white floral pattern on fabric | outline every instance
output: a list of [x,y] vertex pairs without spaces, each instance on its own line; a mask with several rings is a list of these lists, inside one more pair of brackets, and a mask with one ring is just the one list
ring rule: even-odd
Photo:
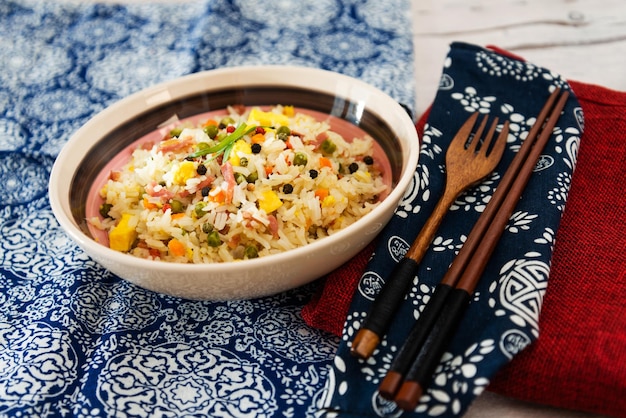
[[16,408],[32,406],[58,396],[63,393],[74,384],[77,378],[79,361],[68,332],[59,329],[55,329],[44,323],[36,322],[24,325],[1,322],[0,327],[0,364],[2,365],[0,375],[0,413],[5,413]]
[[90,283],[78,287],[72,296],[71,308],[78,322],[85,326],[91,333],[99,334],[142,329],[156,321],[162,307],[155,294],[140,291],[126,282],[96,284]]
[[271,416],[276,410],[275,389],[257,365],[225,350],[196,344],[170,343],[125,352],[110,358],[99,372],[97,397],[105,407],[108,416],[114,417],[137,416],[192,416],[200,414],[204,416]]

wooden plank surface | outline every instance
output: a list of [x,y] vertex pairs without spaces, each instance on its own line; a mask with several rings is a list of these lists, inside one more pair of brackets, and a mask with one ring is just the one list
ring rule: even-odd
[[626,91],[626,1],[620,0],[413,0],[411,10],[414,26],[417,111],[420,115],[434,98],[443,61],[451,41],[461,41],[482,45],[494,45],[508,50],[538,65],[554,70],[569,79],[602,85],[609,88]]

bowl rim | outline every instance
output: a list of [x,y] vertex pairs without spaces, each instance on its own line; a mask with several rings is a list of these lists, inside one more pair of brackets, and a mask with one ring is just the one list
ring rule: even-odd
[[[355,88],[360,89],[359,94],[376,97],[379,106],[397,107],[398,115],[404,126],[414,128],[414,123],[402,106],[381,90],[361,80],[339,73],[323,69],[285,65],[253,65],[251,66],[227,67],[197,72],[162,82],[134,93],[113,103],[92,117],[73,133],[56,158],[49,179],[49,199],[53,213],[61,226],[70,237],[91,256],[98,254],[115,263],[175,274],[188,273],[222,273],[226,270],[243,270],[259,268],[265,265],[296,259],[326,248],[330,243],[340,241],[355,233],[367,234],[367,219],[396,207],[409,185],[418,162],[420,142],[416,131],[408,130],[409,138],[401,140],[401,145],[409,148],[403,152],[408,152],[403,160],[403,171],[396,185],[379,205],[354,223],[330,236],[297,248],[255,259],[216,263],[188,264],[144,259],[110,249],[85,234],[70,215],[69,198],[74,170],[68,169],[68,163],[75,159],[73,155],[78,148],[82,159],[103,134],[95,135],[96,139],[86,144],[80,142],[86,133],[103,131],[111,118],[115,119],[113,126],[133,118],[121,114],[129,107],[137,106],[142,108],[132,113],[137,115],[159,105],[198,91],[188,87],[201,80],[224,77],[232,77],[232,83],[225,87],[266,85],[270,82],[285,87],[291,86],[313,90],[321,90],[331,94],[341,96],[332,86],[326,86],[318,79],[342,81]],[[291,78],[283,77],[287,72]],[[342,96],[349,96],[353,91]],[[332,236],[336,239],[328,241]]]

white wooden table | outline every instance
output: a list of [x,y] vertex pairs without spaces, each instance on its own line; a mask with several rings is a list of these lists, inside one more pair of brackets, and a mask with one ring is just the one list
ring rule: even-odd
[[422,113],[434,98],[444,58],[452,41],[463,41],[480,45],[495,45],[521,56],[534,63],[551,69],[570,79],[604,86],[626,92],[626,1],[620,0],[412,0],[412,8],[415,55],[417,106],[418,115]]
[[[569,79],[600,85],[617,90],[626,91],[626,0],[412,0],[412,8],[415,54],[417,113],[422,114],[434,99],[443,62],[451,42],[462,41],[485,46],[494,45],[516,54],[536,64],[554,70]],[[561,410],[522,402],[486,392],[475,401],[466,414],[466,418],[586,418],[596,416],[580,412]]]

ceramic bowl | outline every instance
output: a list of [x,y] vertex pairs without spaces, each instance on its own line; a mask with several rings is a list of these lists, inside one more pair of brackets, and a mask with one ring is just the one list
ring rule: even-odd
[[[325,70],[284,66],[254,66],[221,69],[197,73],[160,84],[134,94],[112,105],[91,119],[72,136],[56,160],[50,177],[49,192],[52,209],[62,228],[90,257],[115,274],[139,286],[157,292],[190,299],[227,300],[266,296],[303,285],[325,275],[349,260],[367,245],[388,222],[406,190],[411,184],[418,160],[419,142],[413,122],[402,106],[381,91],[356,79]],[[279,254],[242,261],[206,264],[183,264],[142,259],[113,250],[97,242],[89,231],[86,220],[86,209],[90,188],[109,161],[137,139],[151,132],[174,115],[181,119],[223,108],[233,104],[253,106],[287,104],[331,115],[363,130],[377,141],[388,158],[391,172],[391,191],[373,211],[343,230],[305,246]]]

